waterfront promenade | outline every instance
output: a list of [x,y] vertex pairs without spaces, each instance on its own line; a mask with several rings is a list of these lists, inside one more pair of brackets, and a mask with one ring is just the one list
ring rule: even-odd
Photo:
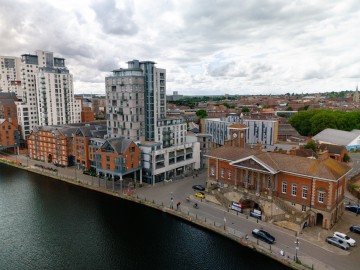
[[[153,207],[223,235],[245,245],[294,267],[300,269],[306,269],[303,265],[317,269],[356,269],[356,254],[360,249],[353,250],[349,253],[328,245],[323,239],[332,232],[316,228],[310,228],[298,236],[300,243],[299,251],[295,249],[294,241],[296,238],[294,232],[279,228],[275,225],[262,222],[241,214],[237,215],[221,206],[211,195],[205,200],[196,199],[191,188],[193,184],[204,184],[206,180],[206,173],[199,173],[197,177],[186,177],[166,183],[164,182],[151,186],[144,184],[142,188],[137,187],[135,191],[131,190],[132,183],[124,181],[121,188],[120,182],[114,183],[86,175],[74,168],[60,168],[39,161],[31,160],[23,155],[9,157],[11,162],[16,163],[18,167],[39,173],[71,183]],[[251,237],[251,230],[256,227],[262,227],[276,236],[278,242],[272,247]],[[345,231],[347,224],[341,221],[335,229]],[[294,264],[294,258],[296,252],[302,264]],[[191,204],[196,201],[200,204],[200,209],[194,209]],[[347,219],[355,217],[349,213],[345,213]],[[187,195],[191,197],[191,203],[186,200]],[[280,250],[285,252],[284,256],[280,255]],[[44,169],[34,165],[42,165]],[[57,169],[57,171],[51,170],[47,168]],[[181,206],[176,207],[179,201]],[[316,255],[317,260],[312,257]]]

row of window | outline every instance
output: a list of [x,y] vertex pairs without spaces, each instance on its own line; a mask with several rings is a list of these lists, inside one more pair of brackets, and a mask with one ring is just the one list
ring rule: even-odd
[[[318,191],[317,198],[319,203],[324,203],[325,199],[325,191]],[[302,188],[302,192],[301,196],[303,199],[307,199],[308,197],[308,189],[307,185],[303,185]],[[295,183],[294,182],[291,186],[291,195],[293,196],[297,196],[298,189],[298,185]],[[285,194],[287,193],[287,183],[288,182],[284,181],[282,183],[282,193]]]

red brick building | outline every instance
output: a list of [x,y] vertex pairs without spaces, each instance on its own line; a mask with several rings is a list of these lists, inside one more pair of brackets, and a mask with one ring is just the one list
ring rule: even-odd
[[73,141],[74,143],[73,147],[74,151],[75,161],[79,169],[81,168],[84,170],[90,170],[91,166],[90,161],[90,146],[89,148],[91,138],[104,138],[107,132],[106,128],[106,124],[90,125],[78,128],[75,133]]
[[[289,212],[294,216],[289,219],[297,222],[300,227],[318,225],[324,228],[331,228],[343,213],[344,205],[345,175],[352,169],[347,165],[325,156],[320,159],[312,159],[296,156],[276,153],[264,152],[253,149],[240,148],[230,143],[229,145],[214,149],[207,153],[208,161],[208,180],[219,182],[232,186],[244,194],[243,196],[255,200],[267,219],[273,219],[266,206],[267,200],[270,207],[276,201],[276,207],[283,207],[285,212],[284,218]],[[239,134],[231,137],[236,141],[242,136]],[[233,133],[242,131],[234,129],[229,132]]]
[[18,147],[19,145],[20,134],[17,125],[16,126],[12,123],[6,120],[2,119],[0,119],[0,150],[12,147]]
[[112,179],[113,185],[114,188],[114,181],[118,180],[122,181],[125,176],[127,176],[133,179],[137,179],[140,175],[140,183],[142,183],[142,174],[141,155],[141,151],[139,147],[131,140],[122,137],[112,138],[105,140],[101,146],[95,153],[95,159],[96,169],[100,174],[105,176],[108,179]]
[[81,113],[81,122],[94,122],[95,120],[94,113],[90,107],[83,107]]
[[73,135],[78,127],[66,126],[37,126],[30,134],[27,141],[28,147],[29,158],[33,159],[37,159],[45,162],[62,165],[63,166],[72,166],[74,162],[73,159],[73,142],[72,144]]

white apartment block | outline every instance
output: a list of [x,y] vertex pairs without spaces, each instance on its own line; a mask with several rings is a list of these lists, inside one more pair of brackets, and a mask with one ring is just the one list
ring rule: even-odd
[[213,118],[205,119],[205,133],[212,135],[212,142],[218,145],[224,145],[226,140],[228,140],[230,135],[228,127],[235,123],[239,123],[248,126],[248,128],[246,131],[246,137],[245,142],[248,144],[257,144],[259,143],[265,146],[268,145],[273,145],[277,142],[278,138],[278,121],[276,120],[245,119],[231,117],[224,118]]
[[10,92],[15,92],[18,98],[17,106],[18,114],[18,119],[22,138],[26,139],[35,125],[56,125],[61,124],[74,123],[75,119],[73,105],[74,107],[73,81],[72,77],[65,65],[65,59],[54,57],[52,52],[47,52],[38,50],[33,54],[24,54],[20,57],[14,57],[0,56],[0,90]]
[[158,142],[149,142],[145,141],[138,145],[142,151],[143,177],[144,182],[154,185],[158,182],[167,181],[180,177],[185,174],[191,174],[195,170],[200,168],[200,142],[191,142],[176,146],[166,148],[162,148],[162,144]]
[[187,132],[186,124],[183,118],[177,118],[179,119],[171,118],[165,118],[163,119],[158,119],[157,122],[157,127],[155,130],[155,141],[157,142],[161,142],[164,148],[176,145],[184,144],[186,140],[186,136]]
[[40,61],[45,60],[46,66],[40,67],[39,68],[36,78],[36,85],[38,86],[37,93],[38,106],[39,124],[40,126],[47,125],[60,125],[74,123],[74,101],[73,82],[73,78],[69,71],[65,65],[65,59],[61,58],[53,57],[53,53],[48,52],[36,51]]
[[0,56],[0,92],[14,92],[18,97],[19,95],[19,91],[21,91],[21,59],[20,57],[4,56]]
[[74,103],[74,123],[80,123],[81,121],[82,102],[82,98],[76,98],[75,96]]

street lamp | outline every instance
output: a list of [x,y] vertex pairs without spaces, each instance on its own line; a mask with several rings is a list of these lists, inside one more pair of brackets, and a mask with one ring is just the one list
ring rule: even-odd
[[170,196],[171,194],[170,201],[171,199],[170,209],[173,209],[173,202],[174,198],[173,193],[174,192],[171,192]]
[[296,238],[296,239],[294,243],[296,244],[295,251],[295,261],[298,261],[298,257],[299,243],[300,243],[297,237]]
[[226,212],[224,210],[224,231],[226,228],[226,217],[225,216]]

